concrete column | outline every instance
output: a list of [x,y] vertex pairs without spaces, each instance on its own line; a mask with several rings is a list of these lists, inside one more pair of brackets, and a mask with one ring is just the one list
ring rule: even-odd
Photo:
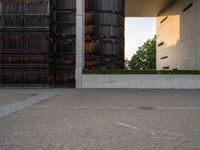
[[76,77],[76,88],[82,88],[82,70],[84,67],[85,57],[85,0],[76,0],[76,73],[75,71]]

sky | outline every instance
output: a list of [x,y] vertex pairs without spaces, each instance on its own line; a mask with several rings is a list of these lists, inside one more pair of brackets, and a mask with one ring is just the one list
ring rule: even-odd
[[133,17],[126,17],[125,20],[125,58],[128,58],[129,61],[132,57],[134,53],[135,54],[138,49],[138,47],[143,45],[144,42],[148,39],[149,39],[153,38],[156,33],[156,18],[150,17],[136,18],[138,17],[131,18]]

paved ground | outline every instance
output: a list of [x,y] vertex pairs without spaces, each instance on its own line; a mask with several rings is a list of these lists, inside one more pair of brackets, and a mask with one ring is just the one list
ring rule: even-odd
[[0,150],[200,150],[200,90],[133,90],[117,89],[113,90],[89,89],[85,90],[65,89],[57,89],[19,90],[21,89],[14,90],[0,89]]

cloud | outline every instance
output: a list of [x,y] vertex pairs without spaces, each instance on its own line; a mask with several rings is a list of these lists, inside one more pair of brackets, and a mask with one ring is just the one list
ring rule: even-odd
[[135,18],[137,17],[131,18],[129,17],[125,19],[125,57],[129,59],[131,59],[131,58],[136,51],[137,51],[138,47],[142,45],[147,39],[153,38],[153,37],[156,33],[156,19],[154,18],[148,17],[147,19],[146,17],[140,18]]

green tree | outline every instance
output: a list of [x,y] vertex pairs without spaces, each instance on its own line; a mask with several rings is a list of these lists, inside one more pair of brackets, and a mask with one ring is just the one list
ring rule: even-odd
[[145,42],[141,47],[139,47],[137,52],[133,56],[129,64],[129,67],[133,70],[155,70],[156,68],[156,36],[152,39],[150,39]]

